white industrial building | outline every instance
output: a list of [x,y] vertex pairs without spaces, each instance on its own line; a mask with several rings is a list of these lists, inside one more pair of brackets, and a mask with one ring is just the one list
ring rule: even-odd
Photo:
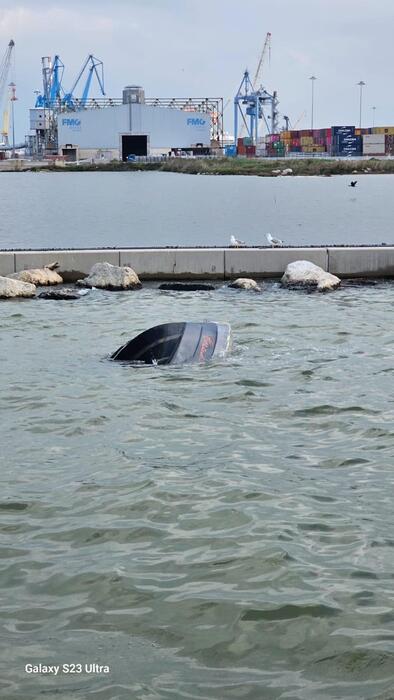
[[209,148],[211,137],[211,115],[205,111],[192,111],[171,107],[155,106],[145,103],[144,90],[138,86],[130,86],[123,90],[122,104],[97,108],[80,109],[76,111],[59,112],[57,116],[57,129],[58,151],[60,155],[65,155],[72,159],[115,159],[126,160],[129,155],[139,156],[168,154],[170,151]]

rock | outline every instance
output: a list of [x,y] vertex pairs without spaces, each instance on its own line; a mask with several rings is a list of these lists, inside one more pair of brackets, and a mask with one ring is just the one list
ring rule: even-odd
[[63,283],[63,278],[55,271],[60,265],[56,262],[42,268],[23,270],[17,273],[13,273],[7,276],[10,278],[25,282],[39,286],[55,285]]
[[281,280],[282,286],[293,287],[315,287],[319,291],[328,291],[337,288],[341,282],[339,278],[325,271],[320,267],[308,261],[300,260],[287,265],[285,272]]
[[262,287],[258,285],[256,281],[252,279],[248,278],[238,278],[228,285],[229,288],[233,288],[240,289],[249,290],[257,292],[262,292]]
[[132,268],[125,266],[119,267],[106,262],[102,263],[96,263],[91,269],[89,275],[85,278],[77,281],[77,285],[88,287],[93,287],[110,290],[122,290],[139,288],[142,286],[138,276]]
[[275,169],[271,171],[273,175],[279,175],[281,174],[281,170],[279,169]]
[[175,282],[173,283],[166,283],[160,284],[159,288],[160,290],[183,291],[210,291],[216,289],[213,285],[197,283],[189,283],[191,284],[185,283]]
[[289,175],[293,173],[293,169],[291,168],[287,168],[283,170],[282,171],[282,175]]
[[342,285],[345,286],[353,287],[355,286],[359,287],[364,286],[375,286],[379,284],[378,280],[374,279],[366,278],[349,278],[342,281]]
[[0,298],[27,297],[35,297],[36,289],[35,285],[6,277],[0,277]]
[[64,288],[59,290],[50,290],[42,292],[38,295],[38,298],[42,299],[65,300],[80,299],[81,295],[79,291],[74,289],[68,288]]

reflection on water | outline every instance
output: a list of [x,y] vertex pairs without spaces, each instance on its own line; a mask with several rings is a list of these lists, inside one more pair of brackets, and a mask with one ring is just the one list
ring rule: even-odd
[[[393,427],[392,386],[393,362],[392,285],[341,289],[329,295],[295,293],[269,283],[261,296],[218,287],[215,291],[177,294],[158,291],[153,285],[131,293],[93,292],[75,302],[27,300],[1,303],[1,350],[0,437],[2,488],[0,500],[1,696],[10,700],[41,697],[114,699],[187,698],[287,698],[307,700],[343,698],[389,698],[393,685]],[[156,323],[184,319],[229,321],[233,327],[234,353],[226,360],[201,366],[131,368],[106,361],[109,354],[129,338]],[[109,663],[111,674],[60,675],[55,678],[25,674],[25,663]]]

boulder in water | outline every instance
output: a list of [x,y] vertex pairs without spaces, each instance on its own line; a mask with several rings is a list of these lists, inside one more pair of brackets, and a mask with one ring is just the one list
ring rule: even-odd
[[63,278],[55,271],[60,265],[56,262],[55,262],[41,268],[22,270],[22,271],[8,275],[8,277],[14,279],[39,286],[55,285],[63,283]]
[[35,297],[36,289],[35,285],[6,277],[0,277],[0,298],[29,297]]
[[213,285],[198,283],[196,283],[168,282],[170,283],[163,283],[159,285],[159,290],[170,291],[210,291],[216,289]]
[[339,278],[325,271],[320,267],[308,261],[300,260],[291,263],[287,266],[284,274],[281,280],[282,285],[288,287],[315,288],[319,291],[329,291],[338,287],[342,281]]
[[137,274],[132,268],[125,266],[116,266],[104,261],[103,263],[96,263],[91,269],[89,275],[85,278],[77,281],[77,285],[93,288],[94,287],[114,291],[140,288],[142,286]]
[[231,288],[241,289],[250,291],[260,292],[262,291],[262,287],[258,285],[256,281],[250,278],[238,278],[232,282],[228,285],[230,289]]
[[42,299],[57,300],[67,300],[80,299],[81,295],[77,290],[69,288],[64,288],[60,289],[52,290],[47,290],[39,294],[38,298]]

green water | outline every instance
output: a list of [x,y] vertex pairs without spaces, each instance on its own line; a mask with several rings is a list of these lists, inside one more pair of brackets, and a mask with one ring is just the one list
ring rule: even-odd
[[[48,698],[101,700],[214,699],[237,698],[279,700],[392,699],[394,683],[393,376],[393,285],[383,283],[374,287],[344,288],[328,295],[295,293],[269,283],[261,296],[226,289],[190,294],[160,292],[152,285],[131,293],[94,292],[73,302],[31,300],[0,302],[0,448],[2,483],[0,505],[0,697],[9,700]],[[228,321],[233,326],[234,350],[229,359],[203,366],[129,368],[108,361],[107,355],[138,332],[160,322],[186,319]],[[83,673],[28,674],[27,664],[83,664]],[[84,671],[85,662],[109,665],[109,673]]]

